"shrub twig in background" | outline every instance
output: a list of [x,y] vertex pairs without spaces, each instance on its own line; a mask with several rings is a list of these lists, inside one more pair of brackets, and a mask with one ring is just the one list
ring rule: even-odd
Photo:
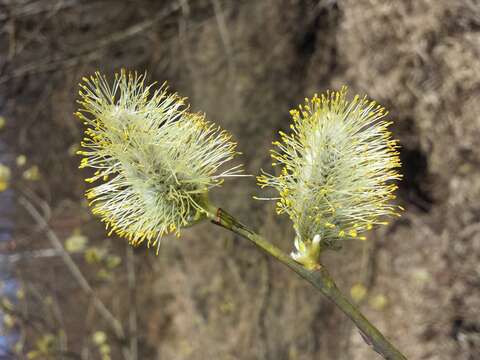
[[65,249],[57,235],[49,226],[47,221],[40,213],[32,203],[24,197],[20,197],[19,202],[27,211],[46,234],[54,249],[58,251],[63,261],[73,277],[83,291],[90,296],[95,309],[102,318],[109,324],[121,346],[124,359],[129,360],[130,356],[129,349],[124,345],[125,339],[125,333],[121,322],[111,312],[100,298],[96,295],[94,290],[72,258]]

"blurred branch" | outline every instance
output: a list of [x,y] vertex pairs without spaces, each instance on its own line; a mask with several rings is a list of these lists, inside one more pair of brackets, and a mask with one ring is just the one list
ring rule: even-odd
[[5,3],[1,2],[0,1],[0,5],[6,6],[10,14],[6,10],[5,13],[0,13],[0,21],[7,20],[8,15],[16,17],[16,18],[30,16],[39,15],[45,12],[52,11],[52,9],[56,11],[62,10],[68,8],[78,6],[81,0],[62,0],[52,3],[47,1],[41,0],[39,1],[23,2],[19,1],[10,3],[9,1]]
[[80,50],[84,52],[90,51],[101,48],[106,47],[110,45],[124,40],[146,31],[148,29],[160,21],[163,20],[172,14],[180,9],[180,5],[176,2],[173,2],[166,7],[166,8],[144,21],[131,26],[122,31],[116,32],[106,37],[102,38],[95,42],[95,45],[92,49],[92,43],[87,43],[80,47]]
[[18,68],[9,74],[0,77],[0,84],[4,83],[14,78],[20,77],[29,74],[33,74],[53,70],[61,66],[65,68],[73,66],[79,63],[84,63],[86,59],[93,59],[103,57],[98,51],[115,43],[123,41],[147,30],[160,21],[163,20],[180,9],[180,5],[176,2],[172,2],[169,6],[146,20],[131,26],[121,31],[116,32],[97,40],[93,43],[90,41],[84,44],[80,45],[76,48],[76,54],[72,56],[52,58],[42,62],[36,61]]
[[93,289],[71,257],[65,250],[60,240],[50,227],[49,227],[47,222],[29,200],[24,197],[20,197],[19,202],[27,211],[37,223],[46,233],[48,239],[51,243],[55,250],[59,252],[61,257],[68,269],[83,291],[91,297],[94,307],[98,312],[111,327],[117,338],[122,344],[122,351],[125,359],[130,359],[130,355],[128,349],[124,346],[125,336],[123,328],[120,322],[108,309],[105,305],[95,294]]
[[194,73],[195,73],[194,68],[191,63],[192,58],[191,53],[189,48],[188,35],[188,19],[190,15],[191,10],[187,0],[179,0],[181,11],[182,16],[179,19],[179,43],[183,52],[185,59],[185,65],[186,69],[190,72],[192,78],[195,78]]
[[268,331],[268,327],[266,323],[267,319],[267,313],[271,298],[272,294],[271,272],[269,259],[264,254],[264,259],[262,262],[261,287],[258,297],[260,301],[259,309],[257,315],[257,321],[259,332],[259,338],[262,340],[260,346],[259,353],[259,359],[269,360],[271,357],[269,351]]
[[42,250],[27,251],[23,252],[19,252],[11,254],[0,254],[0,263],[7,263],[12,264],[24,260],[28,260],[40,258],[47,258],[56,257],[61,255],[61,253],[55,249],[40,249]]
[[126,258],[127,276],[128,285],[129,293],[129,328],[130,350],[130,354],[131,360],[137,360],[138,356],[138,351],[137,314],[136,291],[136,281],[135,264],[134,251],[132,246],[127,243],[127,254]]
[[219,0],[211,0],[214,9],[215,15],[216,20],[219,31],[220,36],[224,47],[227,59],[229,77],[232,78],[235,73],[235,65],[233,53],[229,34],[224,14],[222,10],[221,5]]

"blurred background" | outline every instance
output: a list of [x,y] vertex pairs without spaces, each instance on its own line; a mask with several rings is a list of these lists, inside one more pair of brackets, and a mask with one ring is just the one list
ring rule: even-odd
[[[189,98],[193,110],[200,111],[232,133],[238,144],[247,173],[257,175],[261,169],[271,170],[268,150],[278,131],[289,129],[289,110],[314,93],[347,85],[352,93],[366,94],[390,110],[394,136],[400,139],[404,175],[397,202],[407,209],[401,218],[369,234],[367,242],[351,242],[342,251],[326,253],[323,257],[341,288],[355,300],[368,317],[411,359],[479,359],[480,350],[480,107],[480,2],[476,0],[159,0],[0,0],[0,314],[0,359],[176,359],[180,360],[225,359],[307,360],[314,359],[380,359],[364,342],[355,327],[333,306],[297,276],[260,253],[247,242],[207,223],[185,231],[180,239],[166,238],[158,256],[142,247],[132,250],[123,239],[108,237],[99,221],[91,216],[84,199],[86,173],[78,169],[79,158],[74,154],[82,137],[82,123],[73,117],[80,79],[98,70],[110,76],[121,68],[148,72],[149,81],[168,82],[171,89]],[[254,178],[233,179],[212,194],[215,201],[286,251],[292,250],[292,228],[287,217],[274,215],[274,204],[253,200],[251,196],[264,194],[257,189]]]

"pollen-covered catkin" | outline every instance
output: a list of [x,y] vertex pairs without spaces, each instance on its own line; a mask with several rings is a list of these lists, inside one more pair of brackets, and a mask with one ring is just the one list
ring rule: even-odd
[[159,245],[162,236],[172,232],[178,235],[181,227],[187,226],[202,214],[204,202],[210,189],[221,184],[224,177],[237,175],[242,169],[236,166],[221,170],[236,154],[236,143],[232,142],[229,134],[205,120],[204,115],[189,112],[184,99],[175,94],[168,93],[164,85],[154,91],[154,84],[145,86],[145,76],[123,71],[116,75],[111,87],[105,76],[98,73],[91,77],[83,79],[80,92],[80,109],[76,114],[87,127],[79,154],[84,156],[80,164],[81,168],[87,167],[95,169],[94,175],[85,181],[98,184],[86,192],[94,213],[100,216],[110,230],[127,239],[136,246],[146,240],[149,245]]
[[375,225],[385,223],[383,217],[398,214],[399,206],[391,204],[397,185],[391,181],[402,178],[397,170],[400,166],[397,140],[392,139],[387,127],[392,123],[384,119],[388,115],[384,108],[365,97],[361,99],[357,94],[351,102],[346,99],[346,87],[338,92],[330,92],[305,100],[304,104],[290,112],[293,120],[290,134],[280,132],[281,140],[273,143],[277,148],[270,153],[274,161],[273,165],[281,167],[279,176],[264,173],[258,177],[258,182],[261,187],[273,187],[280,193],[277,199],[277,213],[288,213],[293,223],[296,234],[295,245],[296,251],[291,254],[293,258],[308,267],[316,266],[321,249],[338,247],[340,240],[355,239],[365,240],[364,232],[371,229]]

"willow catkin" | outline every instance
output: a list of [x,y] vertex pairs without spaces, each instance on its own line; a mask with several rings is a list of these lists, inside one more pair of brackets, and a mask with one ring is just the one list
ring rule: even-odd
[[81,168],[89,167],[95,170],[94,175],[85,181],[97,184],[86,192],[86,196],[90,201],[93,213],[99,215],[106,224],[107,228],[137,245],[146,240],[149,245],[159,245],[162,236],[172,232],[178,235],[181,228],[188,225],[204,211],[203,207],[208,191],[223,182],[223,178],[236,175],[241,171],[238,165],[221,170],[236,154],[236,143],[232,142],[230,134],[205,120],[204,115],[189,112],[184,103],[185,99],[167,92],[165,85],[153,91],[154,84],[145,86],[145,75],[122,72],[116,75],[111,87],[105,76],[98,73],[89,78],[84,78],[81,85],[78,116],[87,127],[81,146],[85,149],[78,153],[84,156],[80,164]]
[[273,165],[281,167],[280,174],[276,176],[265,173],[257,178],[261,187],[273,187],[280,193],[277,199],[277,213],[288,213],[292,221],[296,234],[294,245],[296,250],[291,255],[294,259],[308,267],[317,264],[321,249],[338,247],[340,241],[348,239],[365,239],[363,233],[378,224],[384,224],[384,215],[398,215],[399,206],[391,204],[397,185],[391,181],[401,178],[397,170],[400,166],[397,140],[392,139],[388,127],[391,123],[385,119],[387,112],[373,101],[357,96],[351,101],[346,100],[346,87],[338,92],[330,92],[305,100],[305,104],[297,109],[291,111],[293,121],[290,134],[280,132],[281,140],[273,143],[278,149],[272,151]]

